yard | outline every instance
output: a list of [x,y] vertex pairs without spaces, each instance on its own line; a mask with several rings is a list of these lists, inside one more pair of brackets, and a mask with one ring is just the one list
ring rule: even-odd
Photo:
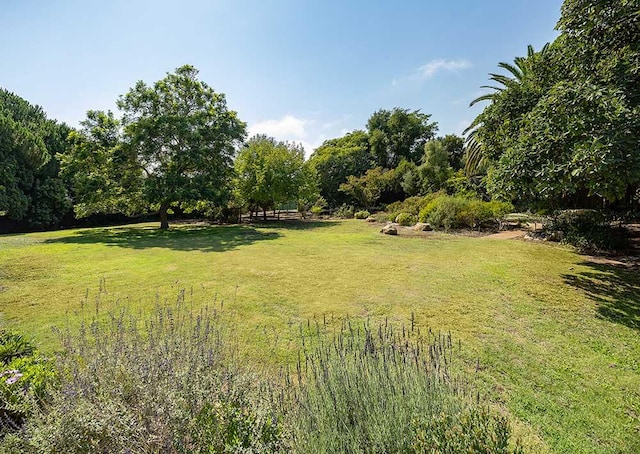
[[434,233],[419,237],[390,237],[379,234],[376,226],[353,220],[226,226],[183,224],[162,232],[150,224],[0,236],[0,308],[3,326],[33,336],[43,351],[55,351],[57,343],[51,327],[77,323],[77,318],[124,303],[145,310],[157,301],[172,300],[183,288],[194,304],[214,303],[232,320],[243,352],[251,361],[278,364],[291,360],[298,346],[298,325],[316,320],[337,324],[344,317],[386,319],[399,326],[413,321],[424,330],[449,332],[461,343],[460,365],[473,375],[481,392],[508,416],[528,452],[640,452],[640,277],[635,267],[603,261],[593,261],[562,246],[516,240],[477,238]]

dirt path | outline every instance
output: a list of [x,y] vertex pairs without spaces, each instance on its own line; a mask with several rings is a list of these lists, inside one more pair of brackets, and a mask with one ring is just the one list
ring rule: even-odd
[[506,230],[508,231],[503,231],[493,234],[482,237],[488,239],[502,239],[506,240],[511,239],[522,238],[528,232],[524,230]]

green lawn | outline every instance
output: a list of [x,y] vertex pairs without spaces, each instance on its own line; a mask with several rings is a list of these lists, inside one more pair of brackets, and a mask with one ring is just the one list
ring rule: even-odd
[[387,318],[398,323],[408,323],[413,312],[420,327],[450,332],[461,341],[464,364],[477,375],[479,386],[511,419],[530,452],[640,452],[640,274],[637,270],[592,263],[564,247],[537,243],[433,234],[427,237],[392,237],[379,234],[376,227],[361,221],[330,221],[262,226],[174,227],[169,232],[155,231],[155,224],[0,236],[0,307],[4,325],[34,335],[44,350],[56,348],[51,326],[72,322],[89,290],[83,312],[92,312],[100,285],[106,290],[101,303],[107,306],[117,300],[145,308],[159,300],[173,299],[182,288],[198,302],[216,302],[236,322],[237,334],[249,357],[286,360],[296,348],[298,324],[309,319],[338,319],[343,316]]

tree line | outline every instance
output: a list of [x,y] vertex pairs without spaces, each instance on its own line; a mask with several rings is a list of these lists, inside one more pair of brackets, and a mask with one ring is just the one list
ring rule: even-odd
[[490,74],[489,92],[470,103],[489,102],[462,136],[437,137],[437,125],[427,113],[399,108],[378,110],[369,117],[366,127],[326,141],[305,161],[302,147],[265,136],[247,137],[246,125],[227,105],[225,97],[197,78],[198,71],[188,64],[150,85],[141,81],[118,99],[119,117],[112,112],[90,111],[78,130],[46,117],[42,109],[3,89],[0,95],[0,223],[12,221],[29,228],[53,227],[96,214],[122,213],[126,215],[158,212],[162,228],[167,228],[171,210],[208,216],[222,220],[235,218],[243,211],[259,212],[290,204],[302,211],[347,206],[374,209],[405,198],[438,192],[509,201],[522,210],[549,210],[584,207],[638,209],[640,178],[640,10],[637,0],[603,1],[565,0],[558,26],[559,38],[537,51],[530,46],[526,56],[498,65],[507,74]]

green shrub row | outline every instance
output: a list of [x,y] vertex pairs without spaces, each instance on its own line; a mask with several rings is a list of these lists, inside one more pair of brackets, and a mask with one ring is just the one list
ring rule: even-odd
[[488,226],[495,225],[497,221],[509,212],[513,211],[513,207],[510,203],[493,200],[488,202],[476,199],[457,196],[439,195],[431,200],[420,210],[419,217],[419,221],[429,223],[436,228],[443,228],[447,230],[454,228],[478,228],[484,226]]
[[585,252],[594,252],[623,249],[629,246],[629,232],[620,226],[612,216],[602,211],[590,210],[567,210],[555,214],[546,222],[544,228],[550,236],[562,232],[562,241],[576,247]]

